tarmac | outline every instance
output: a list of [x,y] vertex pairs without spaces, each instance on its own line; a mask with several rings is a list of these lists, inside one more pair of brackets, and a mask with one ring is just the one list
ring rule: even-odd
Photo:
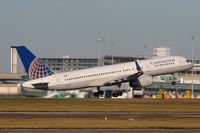
[[[169,117],[180,118],[188,118],[186,117],[200,118],[200,113],[184,113],[164,112],[0,112],[0,118],[105,118],[103,117],[111,118],[142,118],[153,118],[160,117],[165,118]],[[67,133],[117,133],[165,133],[189,133],[187,132],[194,133],[199,133],[200,129],[10,129],[8,130],[0,130],[0,133]]]
[[167,118],[171,117],[178,118],[200,118],[200,113],[185,113],[163,112],[0,112],[0,118],[106,118],[104,117],[111,118],[157,118],[155,117]]

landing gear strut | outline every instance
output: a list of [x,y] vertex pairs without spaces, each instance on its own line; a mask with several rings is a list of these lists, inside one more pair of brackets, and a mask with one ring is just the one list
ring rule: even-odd
[[178,83],[174,80],[176,79],[175,74],[172,74],[172,80],[171,84],[174,85],[176,85]]
[[94,96],[100,98],[98,97],[103,96],[104,92],[105,91],[101,91],[100,88],[101,87],[97,87],[98,92],[96,92],[95,91]]

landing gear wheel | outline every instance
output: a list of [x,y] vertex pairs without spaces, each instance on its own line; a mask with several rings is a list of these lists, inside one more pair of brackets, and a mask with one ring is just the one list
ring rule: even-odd
[[102,97],[104,93],[103,91],[98,91],[100,92],[95,92],[94,95],[94,97],[98,97],[98,99],[101,95]]
[[98,92],[96,92],[94,93],[94,97],[100,98],[98,97],[103,96],[104,92],[105,91],[101,91],[100,88],[101,87],[97,87]]
[[177,83],[176,80],[176,78],[175,74],[172,74],[172,80],[171,84],[174,85],[178,84]]
[[172,81],[171,83],[172,85],[176,85],[177,84],[176,81]]
[[118,90],[111,95],[114,97],[122,96],[123,95],[123,91],[119,90]]
[[99,99],[100,95],[98,92],[95,92],[94,95],[94,97],[98,97]]
[[98,93],[102,96],[104,93],[104,91],[99,91]]

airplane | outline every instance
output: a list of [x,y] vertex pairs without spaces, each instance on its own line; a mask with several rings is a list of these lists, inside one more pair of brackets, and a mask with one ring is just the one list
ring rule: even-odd
[[[64,72],[60,73],[55,73],[48,67],[38,58],[30,51],[24,46],[11,46],[16,49],[26,71],[30,79],[30,80],[19,84],[23,88],[27,88],[34,89],[58,91],[61,90],[73,90],[87,88],[92,87],[96,87],[98,91],[94,93],[95,98],[96,97],[102,96],[104,92],[100,88],[104,86],[110,86],[117,85],[120,89],[121,83],[129,82],[130,87],[134,88],[141,87],[147,87],[153,83],[153,76],[168,74],[173,74],[179,72],[188,70],[193,68],[193,64],[186,61],[186,58],[179,56],[172,56],[152,59],[142,60],[137,60],[132,62],[103,66],[85,69],[73,71]],[[119,91],[118,96],[122,95],[122,92]]]

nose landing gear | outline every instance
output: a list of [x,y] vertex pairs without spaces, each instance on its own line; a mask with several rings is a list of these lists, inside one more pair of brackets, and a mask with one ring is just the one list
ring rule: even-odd
[[171,83],[172,85],[176,85],[178,83],[176,81],[172,81]]
[[176,78],[175,74],[172,74],[172,80],[171,84],[174,85],[178,84],[177,83],[176,80]]

